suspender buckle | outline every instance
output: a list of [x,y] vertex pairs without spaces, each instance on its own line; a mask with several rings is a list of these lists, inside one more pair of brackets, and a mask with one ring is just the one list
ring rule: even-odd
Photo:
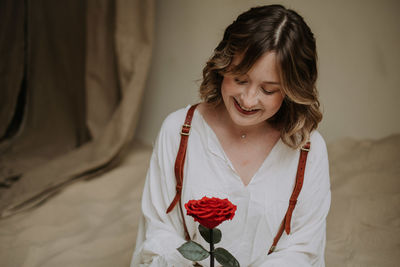
[[300,148],[303,152],[304,151],[309,152],[310,150],[310,141],[309,141],[304,145]]
[[302,151],[306,151],[309,152],[310,150],[310,148],[308,147],[302,146],[301,149]]
[[191,127],[191,125],[185,124],[183,124],[182,127],[181,132],[180,134],[182,135],[189,136],[190,131]]

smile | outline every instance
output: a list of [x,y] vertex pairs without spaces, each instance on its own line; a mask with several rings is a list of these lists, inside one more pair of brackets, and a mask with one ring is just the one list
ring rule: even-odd
[[250,115],[254,114],[258,112],[258,109],[249,109],[243,108],[235,98],[234,99],[234,103],[237,110],[241,113],[245,115]]

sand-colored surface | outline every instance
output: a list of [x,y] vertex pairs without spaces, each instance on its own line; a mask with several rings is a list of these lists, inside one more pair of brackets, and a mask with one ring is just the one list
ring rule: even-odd
[[141,193],[151,151],[149,147],[136,145],[120,165],[111,171],[91,180],[77,182],[67,187],[63,191],[35,209],[0,221],[0,266],[5,267],[62,267],[88,267],[92,266],[107,267],[129,266],[131,257],[135,243]]
[[[152,148],[135,144],[121,164],[116,168],[92,180],[76,182],[40,206],[31,210],[0,221],[0,267],[50,267],[57,266],[70,267],[110,267],[129,266],[135,243],[141,194],[148,163]],[[332,191],[332,205],[328,220],[327,250],[326,257],[328,267],[345,266],[378,266],[382,267],[397,266],[400,258],[400,134],[377,141],[359,141],[348,139],[337,142],[328,146],[330,160]]]

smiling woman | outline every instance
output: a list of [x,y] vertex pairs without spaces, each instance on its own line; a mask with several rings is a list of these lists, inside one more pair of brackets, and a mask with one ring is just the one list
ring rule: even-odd
[[[258,87],[267,94],[279,89],[284,98],[283,105],[268,118],[268,122],[281,132],[281,138],[289,146],[297,148],[305,144],[309,138],[310,132],[316,128],[322,117],[319,107],[318,95],[315,84],[317,79],[317,61],[316,46],[314,36],[310,29],[305,23],[302,17],[293,11],[288,10],[284,15],[277,10],[262,8],[253,8],[253,12],[246,12],[240,15],[235,22],[228,26],[223,37],[203,71],[203,81],[200,88],[200,94],[205,103],[218,105],[223,97],[222,92],[226,80],[233,75],[237,83],[246,87],[246,94],[252,93],[250,85]],[[255,98],[243,99],[243,93],[241,99],[235,98],[242,106],[243,110],[250,108],[244,101],[255,101]],[[248,77],[251,73],[255,77]],[[263,85],[268,87],[266,91]]]
[[242,14],[226,29],[223,37],[203,70],[203,77],[200,92],[203,102],[174,112],[167,117],[162,126],[155,145],[144,189],[142,201],[142,214],[135,250],[131,266],[175,266],[208,265],[205,261],[192,262],[182,257],[177,250],[186,240],[191,240],[203,246],[207,246],[198,230],[196,223],[183,213],[181,203],[204,197],[227,198],[237,205],[235,219],[220,226],[224,239],[218,244],[232,253],[242,266],[324,266],[324,255],[326,219],[330,205],[330,193],[328,159],[324,140],[315,129],[322,118],[315,84],[317,76],[315,38],[302,17],[295,12],[280,5],[271,5],[253,8]]
[[[263,55],[252,67],[248,72],[243,75],[239,76],[232,74],[226,74],[223,79],[221,86],[221,93],[223,101],[228,112],[233,121],[237,125],[241,125],[251,131],[251,128],[257,127],[261,125],[266,125],[265,121],[274,116],[281,106],[285,94],[280,90],[280,80],[277,68],[275,53],[270,52]],[[231,64],[235,66],[239,59],[235,58]]]

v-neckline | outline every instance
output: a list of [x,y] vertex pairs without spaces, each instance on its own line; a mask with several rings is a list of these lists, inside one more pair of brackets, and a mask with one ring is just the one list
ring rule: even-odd
[[[223,147],[217,135],[210,125],[208,123],[200,112],[196,109],[194,114],[199,116],[202,121],[203,122],[208,133],[207,136],[207,144],[209,149],[216,155],[221,157],[226,161],[240,181],[242,186],[246,188],[251,184],[252,184],[254,180],[263,167],[273,158],[273,154],[275,154],[278,146],[279,146],[282,141],[280,137],[275,143],[270,151],[267,155],[264,160],[252,176],[247,185],[244,182],[244,181],[237,171],[232,162],[223,148]],[[215,143],[218,149],[222,154],[223,155],[219,155],[216,151],[213,151],[211,146],[210,143],[210,134],[212,135]]]

